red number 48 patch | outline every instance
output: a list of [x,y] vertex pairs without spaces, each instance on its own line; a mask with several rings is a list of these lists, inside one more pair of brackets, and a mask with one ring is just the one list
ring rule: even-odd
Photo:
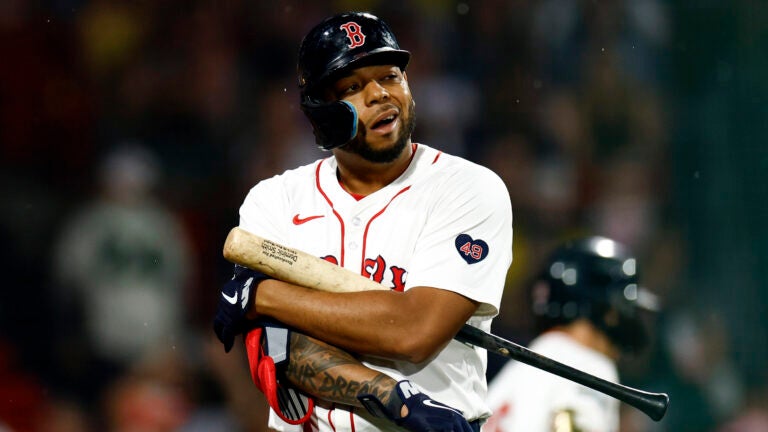
[[480,239],[475,240],[467,234],[460,234],[455,241],[455,245],[460,256],[469,264],[473,264],[483,260],[487,256],[489,251],[488,244],[484,241]]
[[460,250],[466,255],[468,255],[477,260],[482,258],[483,247],[478,244],[474,244],[467,242],[461,246]]

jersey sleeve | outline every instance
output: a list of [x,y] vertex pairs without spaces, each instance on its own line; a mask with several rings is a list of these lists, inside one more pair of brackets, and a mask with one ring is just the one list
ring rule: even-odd
[[437,199],[428,209],[427,222],[421,233],[407,277],[407,287],[427,286],[450,290],[481,303],[475,315],[489,317],[497,315],[508,269],[512,261],[512,209],[508,192],[502,180],[493,172],[474,163],[470,169],[458,170],[439,184],[433,194]]
[[284,215],[287,204],[287,198],[281,185],[281,177],[274,177],[260,182],[250,190],[239,210],[239,227],[247,231],[279,243],[285,243],[284,235],[285,230],[282,224],[287,219]]

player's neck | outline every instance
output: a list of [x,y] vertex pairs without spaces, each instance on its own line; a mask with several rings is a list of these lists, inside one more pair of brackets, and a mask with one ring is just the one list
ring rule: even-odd
[[556,329],[565,333],[582,345],[601,353],[614,360],[618,360],[619,352],[606,335],[586,319],[579,319],[569,324]]
[[352,154],[336,155],[338,165],[337,176],[342,186],[351,194],[367,196],[387,186],[400,176],[409,166],[414,154],[414,146],[409,144],[394,161],[387,163],[376,163],[365,160],[359,156]]

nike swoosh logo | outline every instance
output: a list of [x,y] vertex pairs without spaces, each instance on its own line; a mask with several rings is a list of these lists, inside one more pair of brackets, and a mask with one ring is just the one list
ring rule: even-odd
[[222,295],[226,301],[227,300],[232,305],[236,304],[237,300],[237,294],[236,292],[233,296],[229,296],[222,292]]
[[312,220],[324,217],[324,215],[317,215],[311,216],[304,218],[300,218],[299,214],[297,214],[293,217],[292,221],[294,225],[300,225]]
[[429,399],[425,399],[424,401],[423,399],[423,404],[428,406],[430,407],[443,409],[455,412],[459,415],[463,415],[461,412],[456,409],[442,405],[440,405],[436,404],[433,400]]

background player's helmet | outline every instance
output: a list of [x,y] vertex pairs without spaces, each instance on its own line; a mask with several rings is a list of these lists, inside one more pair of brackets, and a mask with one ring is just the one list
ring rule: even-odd
[[357,132],[357,113],[351,104],[340,101],[330,103],[323,101],[321,93],[324,87],[345,72],[353,68],[371,65],[390,64],[405,69],[410,59],[410,53],[400,48],[389,26],[383,21],[372,14],[359,12],[346,12],[326,19],[312,29],[302,40],[298,55],[298,74],[302,109],[312,123],[318,145],[323,149],[328,150],[344,145],[353,139]]
[[637,351],[647,343],[648,335],[641,315],[643,310],[654,311],[658,308],[656,296],[638,284],[637,262],[624,245],[604,237],[586,237],[567,242],[552,253],[540,274],[531,288],[531,301],[539,332],[556,326],[569,323],[579,318],[586,318],[605,333],[613,343],[623,351]]

